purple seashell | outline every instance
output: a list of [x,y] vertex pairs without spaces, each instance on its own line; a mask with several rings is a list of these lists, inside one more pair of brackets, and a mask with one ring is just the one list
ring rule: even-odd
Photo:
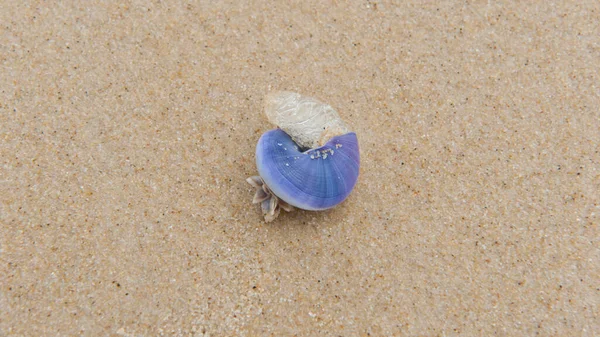
[[318,211],[332,208],[346,199],[356,184],[359,173],[360,157],[357,137],[342,120],[332,107],[313,98],[290,92],[275,92],[268,95],[265,100],[265,113],[270,122],[279,127],[263,134],[259,140],[256,149],[256,163],[260,176],[248,177],[247,182],[257,189],[252,203],[260,203],[266,222],[273,221],[279,214],[281,209],[290,212],[295,207],[306,210]]
[[356,184],[359,172],[359,164],[360,160],[358,142],[356,134],[352,132],[331,138],[326,144],[318,148],[305,151],[301,151],[298,145],[282,129],[274,129],[263,134],[256,147],[256,163],[261,178],[276,196],[291,205],[301,209],[310,210],[324,210],[335,206],[346,199]]

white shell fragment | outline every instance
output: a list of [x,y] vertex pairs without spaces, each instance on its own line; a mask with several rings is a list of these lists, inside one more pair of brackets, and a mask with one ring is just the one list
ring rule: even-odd
[[333,137],[345,134],[350,132],[349,128],[341,119],[336,111],[330,106],[321,102],[314,98],[303,96],[297,93],[285,91],[277,91],[267,95],[265,99],[265,113],[270,123],[274,124],[284,131],[299,145],[304,148],[316,148],[324,145],[327,141]]

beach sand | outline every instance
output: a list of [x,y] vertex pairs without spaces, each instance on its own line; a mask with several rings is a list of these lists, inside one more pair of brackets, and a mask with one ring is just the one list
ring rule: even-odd
[[[591,0],[574,2],[488,2],[356,1],[234,2],[126,1],[47,2],[6,0],[0,9],[0,336],[466,336],[592,336],[600,334],[600,109],[600,2]],[[294,211],[265,224],[258,206],[250,203],[254,192],[244,179],[256,173],[254,149],[260,135],[271,128],[262,112],[264,95],[275,90],[292,90],[330,103],[358,135],[361,147],[361,173],[356,188],[345,202],[325,212]]]

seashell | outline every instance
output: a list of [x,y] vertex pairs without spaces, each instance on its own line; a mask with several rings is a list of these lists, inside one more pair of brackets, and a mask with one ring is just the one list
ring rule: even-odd
[[312,98],[289,92],[275,92],[266,97],[265,111],[269,121],[280,127],[266,132],[259,139],[256,149],[256,162],[259,176],[248,177],[247,181],[257,189],[252,203],[260,203],[266,221],[270,222],[278,216],[281,208],[289,212],[296,208],[315,211],[332,208],[346,199],[356,184],[359,173],[360,157],[357,136],[347,126],[332,107]]

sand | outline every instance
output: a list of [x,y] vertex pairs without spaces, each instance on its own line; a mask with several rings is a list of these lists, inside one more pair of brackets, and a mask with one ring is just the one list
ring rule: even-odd
[[[600,5],[599,1],[445,2],[306,1],[286,2],[72,1],[54,2],[6,0],[0,9],[0,336],[410,336],[592,336],[600,334],[600,86]],[[244,179],[256,173],[254,149],[260,135],[271,128],[262,111],[264,95],[275,90],[296,91],[331,104],[359,136],[362,157],[359,181],[351,196],[336,208],[323,212],[295,211],[265,224],[258,206],[250,203],[254,192]]]

